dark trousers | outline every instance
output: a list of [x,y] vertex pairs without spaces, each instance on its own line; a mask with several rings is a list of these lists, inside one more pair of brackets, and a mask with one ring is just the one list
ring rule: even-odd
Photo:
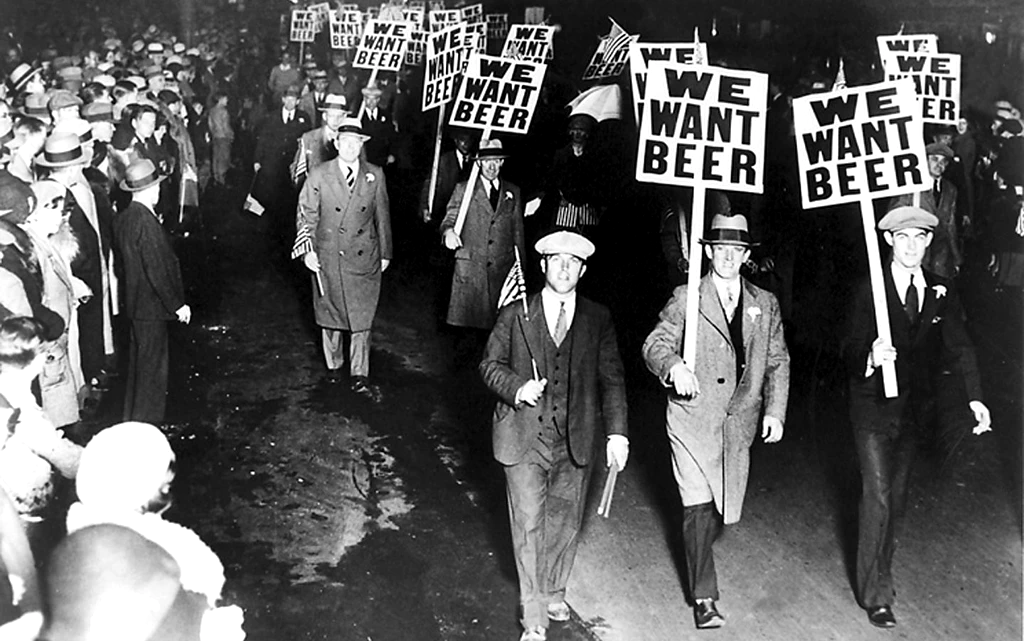
[[892,604],[895,596],[891,572],[896,527],[905,510],[910,471],[916,445],[912,430],[906,429],[896,433],[873,432],[861,430],[855,431],[854,437],[862,478],[862,493],[859,510],[859,526],[856,571],[858,598],[862,606],[866,608]]
[[577,467],[569,458],[566,439],[555,434],[553,429],[543,428],[542,434],[520,463],[505,467],[511,531],[519,584],[523,628],[548,625],[547,605],[564,601],[566,585],[576,554],[589,478],[589,467]]
[[103,326],[103,296],[97,291],[87,303],[78,306],[79,345],[81,366],[86,383],[91,383],[92,379],[100,376],[105,364],[105,356]]
[[139,421],[158,425],[163,422],[165,415],[168,373],[168,339],[167,320],[146,320],[132,319],[131,323],[128,366],[123,417],[125,421]]
[[721,517],[713,501],[693,506],[684,506],[683,521],[683,541],[691,596],[695,602],[701,599],[720,599],[712,547],[722,525]]

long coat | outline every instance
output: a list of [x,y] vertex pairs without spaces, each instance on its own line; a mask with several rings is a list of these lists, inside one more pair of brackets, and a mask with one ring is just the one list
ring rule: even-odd
[[[315,168],[328,161],[337,157],[337,149],[334,142],[326,139],[326,127],[320,127],[302,135],[290,167],[292,175],[296,174],[294,170],[300,160],[302,154],[306,156],[307,170],[307,175]],[[297,187],[302,186],[300,181]]]
[[[499,179],[499,198],[497,210],[492,208],[483,181],[478,180],[471,198],[461,235],[463,246],[455,252],[455,262],[447,320],[450,325],[490,329],[497,318],[497,305],[501,287],[515,260],[515,247],[524,261],[526,256],[522,204],[519,187]],[[441,234],[454,227],[467,183],[457,185],[447,206],[447,213],[440,227]]]
[[124,295],[124,308],[128,318],[151,321],[175,319],[177,310],[185,304],[184,289],[178,260],[168,235],[152,211],[140,203],[132,202],[124,211],[116,215],[114,221],[114,235],[123,271]]
[[[955,288],[950,281],[928,271],[923,271],[926,286],[917,328],[910,325],[893,281],[891,267],[887,266],[883,271],[892,342],[896,350],[896,371],[898,397],[885,398],[881,372],[875,369],[867,377],[867,358],[877,334],[870,282],[864,281],[855,296],[842,346],[842,351],[849,377],[851,423],[854,429],[894,434],[910,425],[925,427],[935,408],[940,372],[948,369],[961,375],[968,400],[980,400],[982,391],[974,349],[966,330],[963,310]],[[954,408],[967,414],[967,407]]]
[[[749,469],[749,448],[758,432],[761,414],[785,420],[789,382],[789,356],[784,339],[779,305],[774,295],[742,279],[741,297],[742,331],[746,366],[741,379],[737,381],[735,353],[723,308],[710,274],[701,278],[699,294],[699,323],[697,328],[695,372],[701,393],[689,401],[670,394],[666,413],[668,432],[684,445],[707,479],[717,508],[727,524],[740,520]],[[672,367],[681,361],[687,288],[684,284],[675,290],[672,298],[661,312],[659,322],[643,344],[643,355],[648,368],[667,387],[671,387],[668,377]]]
[[363,331],[371,329],[380,293],[382,267],[381,260],[392,258],[392,240],[388,194],[384,174],[380,167],[361,161],[356,176],[354,192],[350,194],[339,162],[332,161],[323,164],[311,171],[299,195],[297,223],[311,233],[321,269],[320,274],[324,295],[320,295],[314,278],[314,310],[317,324],[324,328]]
[[[592,459],[598,435],[627,434],[627,408],[623,368],[610,312],[604,307],[577,295],[572,327],[567,415],[568,421],[567,439],[570,456],[578,466],[587,466]],[[540,294],[528,296],[529,321],[519,302],[503,307],[491,333],[479,369],[485,383],[499,398],[494,414],[492,439],[495,458],[505,466],[520,463],[536,437],[539,409],[515,401],[516,391],[534,376],[531,358],[542,358],[543,342],[548,331]]]

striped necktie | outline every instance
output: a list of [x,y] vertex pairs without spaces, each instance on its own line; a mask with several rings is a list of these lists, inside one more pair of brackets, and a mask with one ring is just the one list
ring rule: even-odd
[[355,175],[353,170],[350,166],[346,166],[346,183],[350,192],[354,191],[355,183]]

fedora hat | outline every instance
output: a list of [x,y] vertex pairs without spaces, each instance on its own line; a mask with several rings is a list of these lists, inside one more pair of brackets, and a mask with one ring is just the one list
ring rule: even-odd
[[340,138],[342,136],[349,136],[356,137],[363,141],[369,140],[370,136],[364,133],[361,125],[361,121],[357,118],[347,117],[342,122],[338,130],[337,136]]
[[749,233],[747,219],[742,214],[732,215],[717,214],[712,218],[710,229],[705,238],[699,240],[703,244],[725,244],[740,245],[750,247],[756,246]]
[[30,94],[25,97],[24,103],[20,112],[23,116],[35,118],[41,120],[45,123],[49,123],[51,118],[48,106],[49,97],[45,94]]
[[26,63],[21,63],[11,71],[7,80],[8,85],[13,93],[19,93],[31,79],[40,73],[41,69],[32,67]]
[[364,86],[361,90],[362,95],[367,98],[378,98],[382,95],[383,91],[375,84]]
[[55,126],[51,134],[62,133],[71,133],[75,135],[79,138],[79,142],[83,145],[93,141],[92,128],[91,124],[85,119],[67,119],[62,121]]
[[121,189],[128,192],[138,192],[163,181],[168,176],[160,175],[152,161],[142,158],[134,161],[129,165],[125,172],[125,178],[119,184]]
[[507,153],[503,150],[502,142],[497,139],[485,139],[480,142],[479,149],[475,157],[476,160],[499,159],[504,159],[509,157]]
[[78,135],[69,131],[54,132],[46,139],[42,153],[35,161],[37,165],[52,168],[67,167],[82,164],[87,164],[88,159],[83,149]]
[[345,96],[341,94],[329,94],[325,96],[323,105],[318,109],[321,111],[334,110],[347,111],[347,106]]

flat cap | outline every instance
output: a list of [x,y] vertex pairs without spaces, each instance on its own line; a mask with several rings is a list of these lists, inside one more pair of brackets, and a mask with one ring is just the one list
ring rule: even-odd
[[538,240],[535,245],[536,251],[542,255],[560,254],[564,253],[576,256],[583,260],[588,259],[595,251],[595,246],[590,240],[577,233],[563,230],[551,233]]
[[72,107],[79,107],[83,105],[83,101],[78,96],[71,92],[66,90],[56,90],[49,100],[48,107],[52,112],[63,108]]
[[915,228],[931,231],[937,226],[939,222],[936,216],[919,207],[909,206],[900,206],[889,211],[878,224],[879,230],[894,232],[909,228]]
[[933,155],[940,155],[950,159],[955,158],[955,153],[947,144],[940,142],[934,142],[926,146],[926,155],[930,156]]

